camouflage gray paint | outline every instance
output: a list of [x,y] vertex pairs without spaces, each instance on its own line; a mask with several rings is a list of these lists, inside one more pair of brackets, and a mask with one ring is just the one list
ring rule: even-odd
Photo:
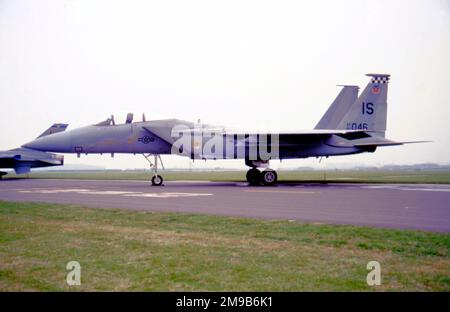
[[[284,133],[263,133],[227,132],[224,128],[197,124],[182,120],[174,119],[133,122],[117,125],[107,121],[93,125],[40,137],[24,146],[31,149],[64,153],[126,153],[177,154],[197,158],[216,159],[249,158],[252,148],[259,149],[263,141],[268,143],[269,148],[274,145],[271,138],[276,138],[279,152],[269,158],[297,158],[351,154],[372,151],[377,147],[372,144],[366,145],[371,142],[390,143],[383,139],[386,126],[387,87],[388,75],[371,74],[372,79],[360,97],[356,99],[358,90],[357,86],[345,86],[313,131]],[[219,136],[221,148],[217,153],[202,149],[213,136]],[[179,144],[181,135],[186,137],[183,144]],[[263,157],[257,153],[255,160]],[[386,81],[380,84],[379,80]],[[263,140],[264,136],[270,138]],[[201,148],[195,145],[200,144]]]
[[23,145],[23,148],[39,151],[50,152],[86,154],[93,153],[125,153],[158,155],[163,154],[176,154],[193,158],[212,159],[227,159],[234,158],[245,159],[245,164],[253,168],[267,166],[269,159],[299,158],[344,155],[375,151],[378,146],[400,145],[408,142],[395,142],[385,139],[387,107],[387,96],[389,75],[381,74],[368,74],[372,79],[358,98],[358,86],[344,86],[314,130],[303,132],[254,133],[230,131],[223,127],[199,124],[177,119],[156,120],[132,122],[133,117],[130,113],[125,124],[116,125],[113,117],[97,124],[68,131],[64,131],[67,125],[61,124],[54,125],[35,140]]

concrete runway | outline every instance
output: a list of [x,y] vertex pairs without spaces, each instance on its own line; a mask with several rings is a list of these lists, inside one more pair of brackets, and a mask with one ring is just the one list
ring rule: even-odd
[[197,181],[168,182],[162,187],[152,187],[149,182],[141,181],[59,180],[27,179],[0,180],[0,200],[13,201],[30,201],[80,205],[98,208],[116,208],[134,210],[195,213],[282,220],[294,220],[299,222],[341,224],[406,229],[414,229],[443,232],[450,232],[450,185],[347,184],[317,184],[293,183],[272,187],[249,187],[246,183]]

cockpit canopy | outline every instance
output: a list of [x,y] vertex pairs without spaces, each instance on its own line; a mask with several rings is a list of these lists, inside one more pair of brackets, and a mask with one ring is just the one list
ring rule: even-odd
[[112,114],[111,118],[108,118],[104,121],[100,122],[94,125],[97,126],[112,126],[110,125],[114,126],[115,124],[114,117]]
[[[114,115],[110,115],[112,116],[103,121],[96,124],[94,125],[97,126],[114,126],[116,125],[114,117]],[[130,124],[133,122],[133,118],[134,114],[132,113],[128,113],[126,117],[125,124]],[[144,122],[146,121],[145,116],[145,114],[142,114],[142,121]]]

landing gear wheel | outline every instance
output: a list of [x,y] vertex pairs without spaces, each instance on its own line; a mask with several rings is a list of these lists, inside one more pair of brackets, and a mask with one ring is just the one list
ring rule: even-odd
[[274,185],[277,181],[277,174],[275,170],[267,169],[261,173],[261,181],[264,185],[269,186]]
[[247,171],[246,178],[250,185],[259,185],[260,181],[261,173],[258,169],[254,168],[253,168]]
[[153,186],[161,186],[163,182],[163,180],[162,176],[158,175],[156,175],[152,177],[151,182]]
[[[148,162],[152,171],[153,171],[154,175],[151,180],[152,185],[155,186],[160,186],[163,184],[163,180],[162,176],[158,175],[158,160],[159,160],[163,169],[164,169],[164,166],[162,162],[161,156],[157,154],[143,154],[144,157]],[[150,157],[154,157],[154,161],[152,162],[150,158]]]

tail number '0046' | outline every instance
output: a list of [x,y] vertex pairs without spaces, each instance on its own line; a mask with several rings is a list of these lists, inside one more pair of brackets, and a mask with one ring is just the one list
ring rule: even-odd
[[350,130],[368,130],[368,124],[366,123],[347,123],[347,129]]

